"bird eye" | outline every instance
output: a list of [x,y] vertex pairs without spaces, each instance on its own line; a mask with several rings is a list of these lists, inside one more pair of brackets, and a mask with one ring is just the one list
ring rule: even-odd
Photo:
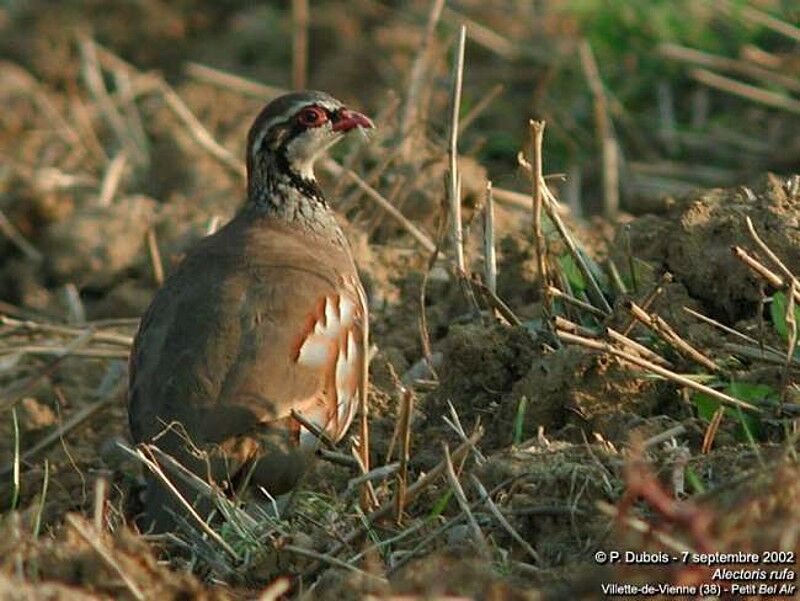
[[307,127],[312,127],[319,126],[327,120],[327,116],[324,110],[318,107],[307,107],[300,112],[298,119],[301,124]]

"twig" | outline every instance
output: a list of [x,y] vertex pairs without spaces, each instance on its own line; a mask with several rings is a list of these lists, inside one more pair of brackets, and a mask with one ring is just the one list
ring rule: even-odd
[[536,563],[541,563],[541,558],[529,543],[516,531],[491,498],[485,488],[480,481],[474,474],[470,474],[470,477],[481,498],[494,516],[503,527],[511,536],[526,552]]
[[[406,491],[406,507],[429,486],[441,476],[446,470],[445,460],[442,461],[412,484]],[[471,448],[483,435],[484,431],[482,427],[478,427],[470,436],[469,441],[462,443],[451,453],[451,462],[459,462],[464,458]],[[371,524],[392,514],[395,506],[393,498],[365,517],[367,524]],[[365,531],[365,527],[361,526],[343,537],[342,541],[329,553],[335,555],[342,551],[345,547],[359,538]]]
[[112,553],[101,541],[97,534],[91,531],[88,525],[76,514],[68,513],[66,516],[66,520],[73,528],[97,553],[101,558],[122,580],[133,597],[139,601],[146,601],[147,598],[130,576],[123,570],[121,565],[117,562]]
[[[531,214],[531,195],[495,186],[493,186],[493,192],[494,200],[507,208],[521,212],[525,212],[526,216]],[[565,205],[560,203],[553,209],[563,215],[568,215],[572,211]],[[546,182],[549,176],[545,176]]]
[[486,201],[483,214],[484,218],[483,229],[484,263],[485,282],[488,288],[493,294],[497,294],[497,264],[495,246],[494,203],[492,189],[492,182],[488,181],[486,187]]
[[359,176],[351,170],[346,170],[331,159],[327,159],[322,162],[324,168],[336,177],[345,174],[394,219],[404,227],[409,234],[429,252],[433,253],[436,247],[433,241],[378,192],[368,184]]
[[143,151],[134,144],[125,121],[118,111],[105,85],[99,62],[97,47],[93,40],[85,36],[79,36],[79,46],[82,59],[82,68],[84,79],[90,91],[95,98],[103,116],[113,132],[121,147],[127,149],[132,158],[138,163],[144,162]]
[[586,338],[565,332],[560,331],[556,334],[567,343],[577,344],[584,347],[610,354],[684,386],[711,396],[725,403],[755,412],[761,412],[760,408],[720,392],[662,367],[645,359],[618,349],[608,343]]
[[465,267],[461,213],[461,204],[458,165],[458,126],[462,89],[466,32],[466,27],[461,24],[453,69],[453,80],[450,100],[451,106],[451,113],[449,133],[449,182],[448,195],[450,206],[450,217],[451,235],[457,270],[461,273],[465,273]]
[[473,515],[468,501],[456,474],[450,454],[448,444],[443,445],[445,460],[446,473],[450,486],[463,513],[465,514],[481,553],[486,558],[491,558],[491,552],[484,535]]

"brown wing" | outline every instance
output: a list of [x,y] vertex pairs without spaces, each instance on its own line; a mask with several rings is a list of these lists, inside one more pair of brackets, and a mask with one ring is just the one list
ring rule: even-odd
[[[285,439],[287,449],[307,438],[299,423],[289,416],[294,408],[319,425],[324,425],[335,439],[341,437],[352,419],[357,393],[363,389],[366,360],[367,313],[356,272],[347,253],[336,247],[315,246],[277,226],[254,225],[235,220],[199,246],[158,293],[143,320],[131,357],[130,408],[131,431],[138,442],[158,435],[169,422],[180,422],[193,443],[202,448],[210,444],[234,446],[233,441],[240,436],[254,440],[242,454],[264,453],[258,440],[263,432],[274,447],[276,439]],[[160,446],[177,453],[178,442],[175,437],[159,441]]]

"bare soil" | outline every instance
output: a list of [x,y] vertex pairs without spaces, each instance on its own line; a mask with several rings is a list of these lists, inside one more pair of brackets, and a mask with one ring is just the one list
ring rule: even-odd
[[[445,259],[431,263],[429,255],[349,181],[320,172],[353,247],[370,299],[375,356],[371,368],[371,461],[377,467],[397,460],[396,424],[402,397],[413,395],[409,483],[434,469],[453,450],[478,427],[484,436],[455,464],[481,536],[476,534],[445,477],[436,479],[406,506],[401,525],[387,517],[365,528],[351,468],[320,460],[308,474],[278,526],[267,528],[255,545],[220,525],[221,536],[242,551],[236,562],[189,527],[170,538],[145,537],[133,524],[142,496],[142,465],[116,445],[129,442],[124,384],[129,338],[158,285],[153,243],[167,275],[191,245],[234,213],[245,191],[241,177],[200,143],[159,94],[148,90],[148,70],[155,69],[223,148],[240,159],[246,130],[264,99],[186,74],[186,61],[209,62],[265,82],[285,82],[289,51],[266,33],[291,29],[283,11],[242,2],[145,2],[110,8],[103,2],[73,0],[49,11],[39,2],[0,11],[0,211],[31,247],[0,235],[0,454],[0,598],[21,599],[273,599],[267,588],[288,578],[288,598],[362,599],[364,594],[491,599],[596,599],[602,582],[708,583],[708,569],[671,562],[668,567],[596,564],[596,550],[800,551],[796,414],[786,413],[799,402],[797,369],[731,350],[742,339],[689,315],[689,307],[786,354],[766,299],[775,292],[732,256],[731,245],[755,251],[744,216],[793,273],[800,274],[800,198],[784,176],[765,174],[754,186],[704,190],[648,203],[653,212],[613,222],[564,218],[588,258],[605,271],[603,288],[615,311],[604,321],[560,305],[562,313],[588,329],[630,324],[624,301],[642,302],[667,270],[673,277],[649,308],[723,369],[712,375],[637,324],[629,336],[668,359],[674,370],[720,390],[732,382],[764,386],[775,405],[764,405],[756,431],[743,436],[742,420],[729,408],[709,441],[711,422],[688,389],[609,354],[559,343],[548,326],[527,209],[497,203],[498,294],[521,323],[509,326],[479,297],[477,310]],[[412,156],[389,157],[400,139],[398,107],[386,93],[411,67],[422,32],[401,19],[389,20],[383,3],[364,2],[358,20],[335,3],[322,3],[315,17],[313,83],[384,119],[373,140],[335,155],[366,178],[446,251],[447,237],[441,234],[445,178],[446,60],[438,53],[426,78],[428,132]],[[469,155],[462,162],[467,255],[471,271],[483,271],[480,221],[487,168]],[[122,140],[85,72],[93,63],[82,35],[91,33],[99,45],[103,80],[127,129]],[[476,52],[476,77],[509,75],[485,49]],[[127,157],[113,195],[100,203],[114,157]],[[373,482],[380,503],[391,503],[398,483],[393,475]],[[568,253],[556,233],[548,231],[549,262],[556,266]],[[505,103],[489,110],[495,127],[518,127]],[[610,286],[609,260],[623,273],[625,292]],[[512,35],[521,25],[496,14],[492,23]],[[61,355],[91,325],[97,336]],[[529,190],[523,175],[505,173],[517,190]],[[477,482],[487,490],[503,521],[484,502]],[[19,482],[14,482],[14,459],[21,456]],[[146,143],[137,157],[136,131]]]

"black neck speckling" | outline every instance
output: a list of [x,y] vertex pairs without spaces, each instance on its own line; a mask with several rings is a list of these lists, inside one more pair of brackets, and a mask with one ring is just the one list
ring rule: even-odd
[[247,202],[243,210],[267,217],[277,218],[294,226],[340,244],[346,245],[345,238],[333,212],[325,200],[323,192],[316,179],[304,177],[292,168],[286,156],[285,147],[279,147],[277,151],[261,153],[252,164],[252,169],[249,174]]

